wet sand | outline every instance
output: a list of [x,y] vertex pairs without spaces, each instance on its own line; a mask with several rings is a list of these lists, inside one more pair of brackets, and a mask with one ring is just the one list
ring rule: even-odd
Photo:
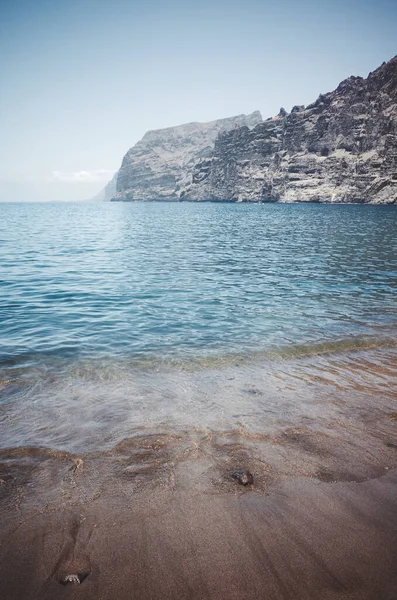
[[[397,353],[391,349],[301,358],[273,363],[255,363],[163,371],[105,370],[102,365],[96,370],[37,377],[32,384],[22,386],[17,378],[4,385],[0,458],[0,600],[50,600],[68,598],[95,600],[237,599],[242,600],[397,600]],[[245,468],[253,475],[253,484],[241,485],[232,474]]]
[[[363,600],[394,600],[397,596],[397,447],[395,436],[397,422],[392,416],[356,434],[362,443],[354,445],[348,436],[331,439],[322,433],[288,429],[273,437],[233,431],[221,434],[208,432],[152,433],[125,439],[108,451],[79,456],[43,448],[3,449],[0,454],[1,477],[0,490],[2,520],[0,554],[0,597],[9,600],[52,600],[57,598],[166,600],[193,599],[277,599],[312,600],[341,598]],[[235,468],[249,468],[255,478],[252,486],[243,487],[231,477]],[[62,585],[63,579],[76,574],[82,583]]]

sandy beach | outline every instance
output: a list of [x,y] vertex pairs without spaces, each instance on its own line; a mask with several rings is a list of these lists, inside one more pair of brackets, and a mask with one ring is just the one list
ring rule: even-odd
[[[397,592],[397,451],[394,414],[356,433],[361,443],[354,445],[347,434],[335,438],[298,429],[288,429],[275,436],[251,435],[242,431],[214,434],[196,431],[177,434],[152,433],[123,440],[109,451],[81,456],[43,448],[18,448],[1,450],[1,498],[0,597],[9,600],[52,600],[56,598],[79,598],[101,600],[227,599],[310,600],[326,599],[393,600]],[[254,477],[254,485],[242,486],[231,476],[235,468],[248,468]],[[72,575],[77,575],[81,583],[63,583]]]

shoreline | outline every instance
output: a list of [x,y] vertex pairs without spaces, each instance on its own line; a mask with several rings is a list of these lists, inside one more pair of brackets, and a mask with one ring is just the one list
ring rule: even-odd
[[[0,451],[0,598],[7,600],[51,600],[71,598],[90,600],[340,600],[393,600],[397,586],[397,411],[395,347],[344,353],[286,359],[272,369],[269,362],[153,372],[111,368],[106,378],[104,368],[48,375],[28,396],[11,388],[8,402],[4,403],[2,447]],[[242,486],[232,475],[248,469],[254,481]]]

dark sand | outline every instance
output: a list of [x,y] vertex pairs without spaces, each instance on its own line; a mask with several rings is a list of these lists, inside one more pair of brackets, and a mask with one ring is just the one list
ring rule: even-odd
[[[0,599],[5,600],[51,600],[62,598],[101,600],[264,599],[324,600],[340,598],[360,600],[397,600],[397,463],[396,422],[392,414],[379,429],[355,431],[356,445],[345,431],[343,439],[289,429],[272,438],[235,432],[219,435],[206,433],[152,434],[124,440],[109,452],[78,457],[46,449],[9,449],[0,452],[0,505],[2,517],[0,556]],[[249,468],[255,477],[253,486],[242,487],[230,475],[233,468]],[[84,579],[83,583],[63,586],[59,581],[73,573]]]

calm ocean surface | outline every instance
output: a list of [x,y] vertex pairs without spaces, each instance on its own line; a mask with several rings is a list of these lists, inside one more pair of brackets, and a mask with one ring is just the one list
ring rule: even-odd
[[[101,407],[113,402],[113,415],[119,411],[119,424],[129,415],[134,422],[153,422],[153,414],[165,423],[184,412],[187,405],[170,400],[181,385],[195,407],[201,404],[201,411],[228,420],[227,407],[208,406],[209,391],[203,382],[196,382],[206,400],[195,398],[193,392],[186,391],[200,370],[231,368],[232,362],[269,361],[284,361],[304,357],[312,356],[318,368],[318,357],[329,353],[344,354],[348,361],[351,352],[393,352],[397,337],[397,206],[195,204],[135,203],[130,204],[58,203],[0,203],[0,375],[4,388],[0,399],[7,408],[3,420],[7,430],[11,419],[15,426],[3,439],[2,443],[42,442],[65,445],[69,435],[58,428],[67,411],[79,406],[79,420],[97,426],[99,418],[92,406],[92,398],[98,397],[97,381],[107,390]],[[40,420],[54,433],[47,439],[38,435]],[[186,381],[169,383],[182,370]],[[36,412],[22,416],[34,403]]]

